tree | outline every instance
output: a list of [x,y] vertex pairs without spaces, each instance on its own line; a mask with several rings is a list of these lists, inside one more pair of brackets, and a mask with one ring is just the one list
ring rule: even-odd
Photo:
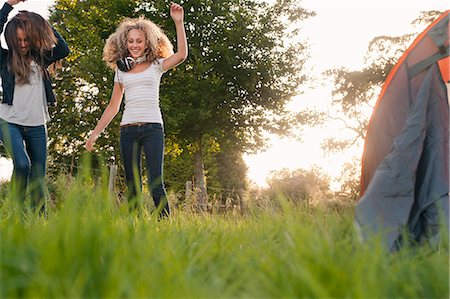
[[[163,77],[160,96],[165,123],[168,152],[186,152],[193,157],[195,180],[206,197],[206,187],[204,174],[205,154],[211,151],[210,146],[218,146],[218,152],[223,145],[227,152],[239,153],[257,149],[265,144],[261,133],[265,130],[277,133],[286,133],[291,126],[295,126],[301,117],[289,114],[285,108],[286,104],[296,92],[304,77],[302,73],[304,45],[289,43],[289,36],[296,34],[290,23],[301,21],[311,15],[300,7],[294,0],[278,1],[272,5],[253,0],[231,0],[223,1],[201,0],[190,0],[184,2],[186,28],[190,52],[187,61]],[[102,50],[105,40],[115,29],[122,18],[143,15],[161,25],[171,40],[175,40],[175,31],[168,13],[169,1],[122,0],[118,1],[94,0],[79,1],[57,0],[50,18],[57,28],[67,40],[72,51],[65,66],[55,79],[60,106],[52,113],[53,119],[50,129],[50,152],[56,165],[76,165],[87,134],[93,127],[109,101],[112,85],[113,74],[101,60]],[[120,114],[108,127],[97,143],[99,156],[110,164],[120,160],[118,138]]]
[[360,175],[361,163],[360,159],[355,158],[350,162],[345,163],[341,173],[339,181],[341,184],[339,195],[342,199],[347,200],[351,202],[355,202],[359,197],[361,188],[360,187]]
[[[52,110],[52,120],[49,124],[49,151],[51,158],[52,169],[68,169],[75,171],[84,148],[84,144],[88,133],[92,130],[109,101],[113,84],[113,72],[108,69],[102,59],[102,52],[105,40],[115,29],[119,21],[125,16],[135,16],[135,1],[128,0],[112,1],[103,0],[89,1],[79,1],[57,0],[50,15],[50,20],[70,45],[71,52],[63,68],[54,78],[56,85],[55,91],[58,99],[58,106]],[[106,163],[116,163],[120,159],[119,142],[119,114],[104,132],[105,138],[100,138],[96,145],[100,154],[94,156],[94,164],[98,163],[101,157]]]
[[[305,57],[300,56],[305,49],[305,45],[287,43],[289,36],[289,21],[300,21],[311,15],[304,10],[294,1],[278,1],[272,6],[254,1],[200,1],[191,0],[183,4],[187,13],[186,20],[190,55],[187,61],[183,64],[164,81],[164,87],[168,92],[162,95],[162,99],[168,126],[182,138],[184,146],[190,146],[194,159],[195,180],[203,192],[203,202],[206,195],[206,187],[204,175],[204,166],[205,144],[217,143],[221,146],[224,142],[234,144],[236,151],[246,151],[258,149],[264,144],[262,134],[265,130],[277,133],[286,133],[289,127],[297,124],[293,115],[289,115],[285,108],[286,104],[296,92],[303,79],[301,72]],[[143,6],[149,18],[156,18],[155,12],[167,6],[167,1],[160,2]],[[166,17],[159,22],[168,22]],[[169,23],[165,28],[171,28]]]
[[269,193],[272,200],[280,196],[280,195],[285,197],[289,200],[297,203],[304,202],[312,203],[315,202],[319,202],[330,197],[332,194],[330,187],[330,178],[319,168],[314,167],[310,170],[299,169],[295,170],[284,169],[272,172],[268,180],[269,189]]
[[234,203],[241,203],[244,196],[244,191],[247,187],[247,180],[246,175],[247,171],[247,167],[242,157],[242,153],[230,145],[223,144],[220,152],[217,153],[215,161],[219,166],[217,175],[221,190],[222,200],[232,199]]

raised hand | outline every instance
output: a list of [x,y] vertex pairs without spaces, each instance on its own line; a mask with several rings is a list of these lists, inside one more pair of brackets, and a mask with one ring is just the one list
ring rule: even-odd
[[9,5],[13,6],[19,3],[20,2],[24,2],[28,0],[8,0],[7,2]]
[[178,4],[172,2],[170,6],[170,15],[171,17],[174,22],[183,22],[184,14],[184,10],[182,6]]

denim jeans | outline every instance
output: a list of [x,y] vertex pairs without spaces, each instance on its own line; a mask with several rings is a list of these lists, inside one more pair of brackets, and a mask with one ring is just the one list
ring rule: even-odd
[[37,126],[25,126],[9,123],[0,118],[0,139],[13,160],[13,172],[11,184],[13,195],[18,197],[21,203],[25,202],[27,187],[29,191],[31,199],[31,208],[43,211],[45,207],[45,179],[47,151],[47,129],[45,125]]
[[149,189],[151,190],[152,197],[160,216],[170,216],[170,211],[163,179],[164,140],[164,132],[162,124],[156,123],[146,123],[141,125],[120,127],[120,142],[122,159],[124,164],[125,173],[128,190],[128,197],[131,208],[137,208],[142,191],[142,179],[141,174],[142,170],[141,155],[143,149],[145,156]]

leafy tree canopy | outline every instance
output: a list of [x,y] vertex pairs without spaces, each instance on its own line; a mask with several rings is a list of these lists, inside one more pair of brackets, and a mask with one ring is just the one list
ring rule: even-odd
[[[303,121],[307,121],[307,115],[288,113],[286,105],[304,79],[303,64],[306,59],[306,45],[292,40],[298,33],[300,21],[313,15],[302,8],[296,0],[277,1],[272,5],[254,0],[231,0],[223,1],[201,0],[181,1],[185,11],[185,24],[189,47],[188,60],[163,76],[160,97],[165,123],[168,152],[208,153],[201,146],[218,145],[219,152],[223,144],[233,145],[232,154],[256,150],[264,145],[263,131],[284,134]],[[78,160],[88,133],[92,130],[109,101],[113,84],[113,73],[102,60],[102,51],[106,38],[116,29],[119,22],[125,17],[137,17],[143,15],[161,26],[176,46],[175,29],[168,10],[170,1],[120,0],[116,1],[96,0],[57,0],[52,10],[50,20],[66,39],[72,51],[63,68],[54,79],[60,104],[52,113],[53,120],[50,126],[50,151],[54,164],[66,166],[76,164]],[[120,158],[118,129],[120,117],[120,112],[97,141],[97,155],[109,163],[116,163]]]

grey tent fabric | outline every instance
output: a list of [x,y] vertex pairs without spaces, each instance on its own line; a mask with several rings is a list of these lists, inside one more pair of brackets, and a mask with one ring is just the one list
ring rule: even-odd
[[433,64],[414,78],[415,84],[420,83],[420,87],[406,117],[406,121],[400,133],[396,136],[388,154],[377,168],[364,194],[356,206],[355,214],[356,222],[364,239],[369,238],[373,233],[383,233],[386,248],[391,251],[398,249],[402,242],[401,234],[405,229],[410,235],[410,239],[417,242],[434,241],[439,237],[439,225],[445,222],[448,230],[449,216],[449,139],[449,107],[446,87],[437,64]]
[[[448,80],[449,68],[445,62],[449,62],[450,58],[448,55],[449,41],[448,32],[450,11],[447,11],[439,17],[425,30],[416,38],[412,45],[408,48],[392,70],[386,80],[376,105],[373,112],[369,123],[365,140],[364,153],[362,159],[361,188],[361,196],[365,192],[377,168],[391,150],[394,140],[401,131],[404,126],[411,107],[416,98],[426,71],[431,65],[439,63],[442,76]],[[442,53],[444,47],[446,54]]]
[[449,18],[447,17],[442,19],[438,24],[429,30],[428,35],[438,49],[439,51],[417,63],[411,67],[409,72],[411,77],[415,76],[426,68],[433,64],[437,61],[444,58],[449,56],[448,37]]

